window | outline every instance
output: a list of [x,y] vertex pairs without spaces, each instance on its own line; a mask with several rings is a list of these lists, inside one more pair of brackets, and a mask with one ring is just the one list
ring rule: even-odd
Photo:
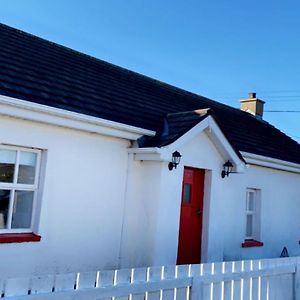
[[190,204],[191,200],[191,184],[189,183],[184,183],[183,190],[183,203],[186,204]]
[[246,215],[245,238],[245,243],[242,244],[243,247],[263,246],[263,243],[259,242],[260,238],[260,222],[261,216],[260,218],[261,213],[260,212],[261,208],[260,201],[260,190],[251,188],[246,189]]
[[28,233],[33,232],[37,193],[41,153],[41,150],[2,146],[0,144],[0,233]]
[[252,190],[248,189],[246,195],[246,239],[253,239],[254,235],[254,233],[255,227],[254,229],[256,215],[255,212],[256,203],[255,202],[255,190]]

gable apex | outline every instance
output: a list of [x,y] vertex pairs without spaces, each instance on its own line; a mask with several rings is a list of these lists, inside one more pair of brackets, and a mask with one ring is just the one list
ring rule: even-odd
[[225,136],[215,120],[211,114],[209,114],[201,121],[196,125],[177,140],[173,143],[165,147],[172,153],[176,150],[173,149],[179,149],[187,143],[193,139],[202,132],[205,132],[221,156],[225,161],[229,160],[233,163],[236,170],[238,172],[242,171],[245,165],[245,161],[241,155],[238,151],[234,149]]
[[201,121],[180,137],[173,142],[165,146],[159,147],[129,148],[129,153],[135,153],[135,160],[165,161],[170,161],[170,156],[171,158],[173,152],[178,151],[186,144],[190,141],[196,138],[200,133],[205,132],[208,137],[219,153],[224,160],[224,161],[231,160],[235,168],[236,172],[242,172],[245,166],[245,162],[239,152],[233,148],[231,144],[228,141],[218,125],[211,114],[207,114],[202,117]]

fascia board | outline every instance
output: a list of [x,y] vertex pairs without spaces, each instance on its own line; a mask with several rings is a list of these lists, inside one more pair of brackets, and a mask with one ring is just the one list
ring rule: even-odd
[[291,172],[296,173],[300,173],[300,164],[290,162],[282,160],[264,156],[246,152],[241,152],[242,155],[247,163],[247,164],[251,165],[255,165],[269,168],[274,169]]
[[226,138],[218,125],[212,117],[209,117],[209,125],[205,130],[206,133],[209,137],[224,160],[224,161],[230,159],[233,163],[235,167],[235,171],[238,172],[243,172],[244,168],[245,168],[245,164],[239,157],[236,152]]
[[124,124],[95,117],[48,106],[34,103],[6,96],[0,95],[0,115],[12,117],[36,122],[78,130],[93,133],[132,140],[136,140],[144,135],[151,136],[155,136],[155,131],[153,131]]

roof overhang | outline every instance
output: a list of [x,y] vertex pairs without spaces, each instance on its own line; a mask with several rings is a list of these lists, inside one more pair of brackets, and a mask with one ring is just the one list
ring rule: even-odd
[[278,170],[296,173],[300,174],[300,164],[295,163],[282,160],[264,156],[246,152],[241,152],[247,164],[252,165],[264,167]]
[[144,135],[151,136],[155,136],[155,131],[153,131],[124,124],[78,113],[48,106],[34,103],[15,98],[0,95],[0,115],[37,122],[45,124],[63,127],[87,132],[97,134],[125,139],[134,141]]
[[131,153],[135,153],[135,160],[151,160],[170,161],[172,153],[177,150],[183,147],[187,143],[193,139],[202,132],[206,133],[224,160],[225,161],[230,160],[233,164],[236,172],[241,172],[244,170],[245,164],[243,160],[239,157],[237,153],[233,148],[224,135],[216,122],[212,116],[208,115],[205,119],[200,122],[179,138],[174,142],[168,145],[161,148],[130,148],[129,151]]

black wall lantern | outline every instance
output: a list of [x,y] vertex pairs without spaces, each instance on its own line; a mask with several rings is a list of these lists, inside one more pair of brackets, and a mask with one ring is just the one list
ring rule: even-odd
[[229,160],[225,163],[224,163],[222,172],[221,173],[221,177],[224,178],[225,178],[226,175],[228,177],[231,172],[232,174],[233,165]]
[[170,171],[174,168],[176,169],[178,164],[180,163],[181,155],[178,151],[174,151],[176,152],[173,152],[172,157],[172,162],[169,162],[168,167]]

